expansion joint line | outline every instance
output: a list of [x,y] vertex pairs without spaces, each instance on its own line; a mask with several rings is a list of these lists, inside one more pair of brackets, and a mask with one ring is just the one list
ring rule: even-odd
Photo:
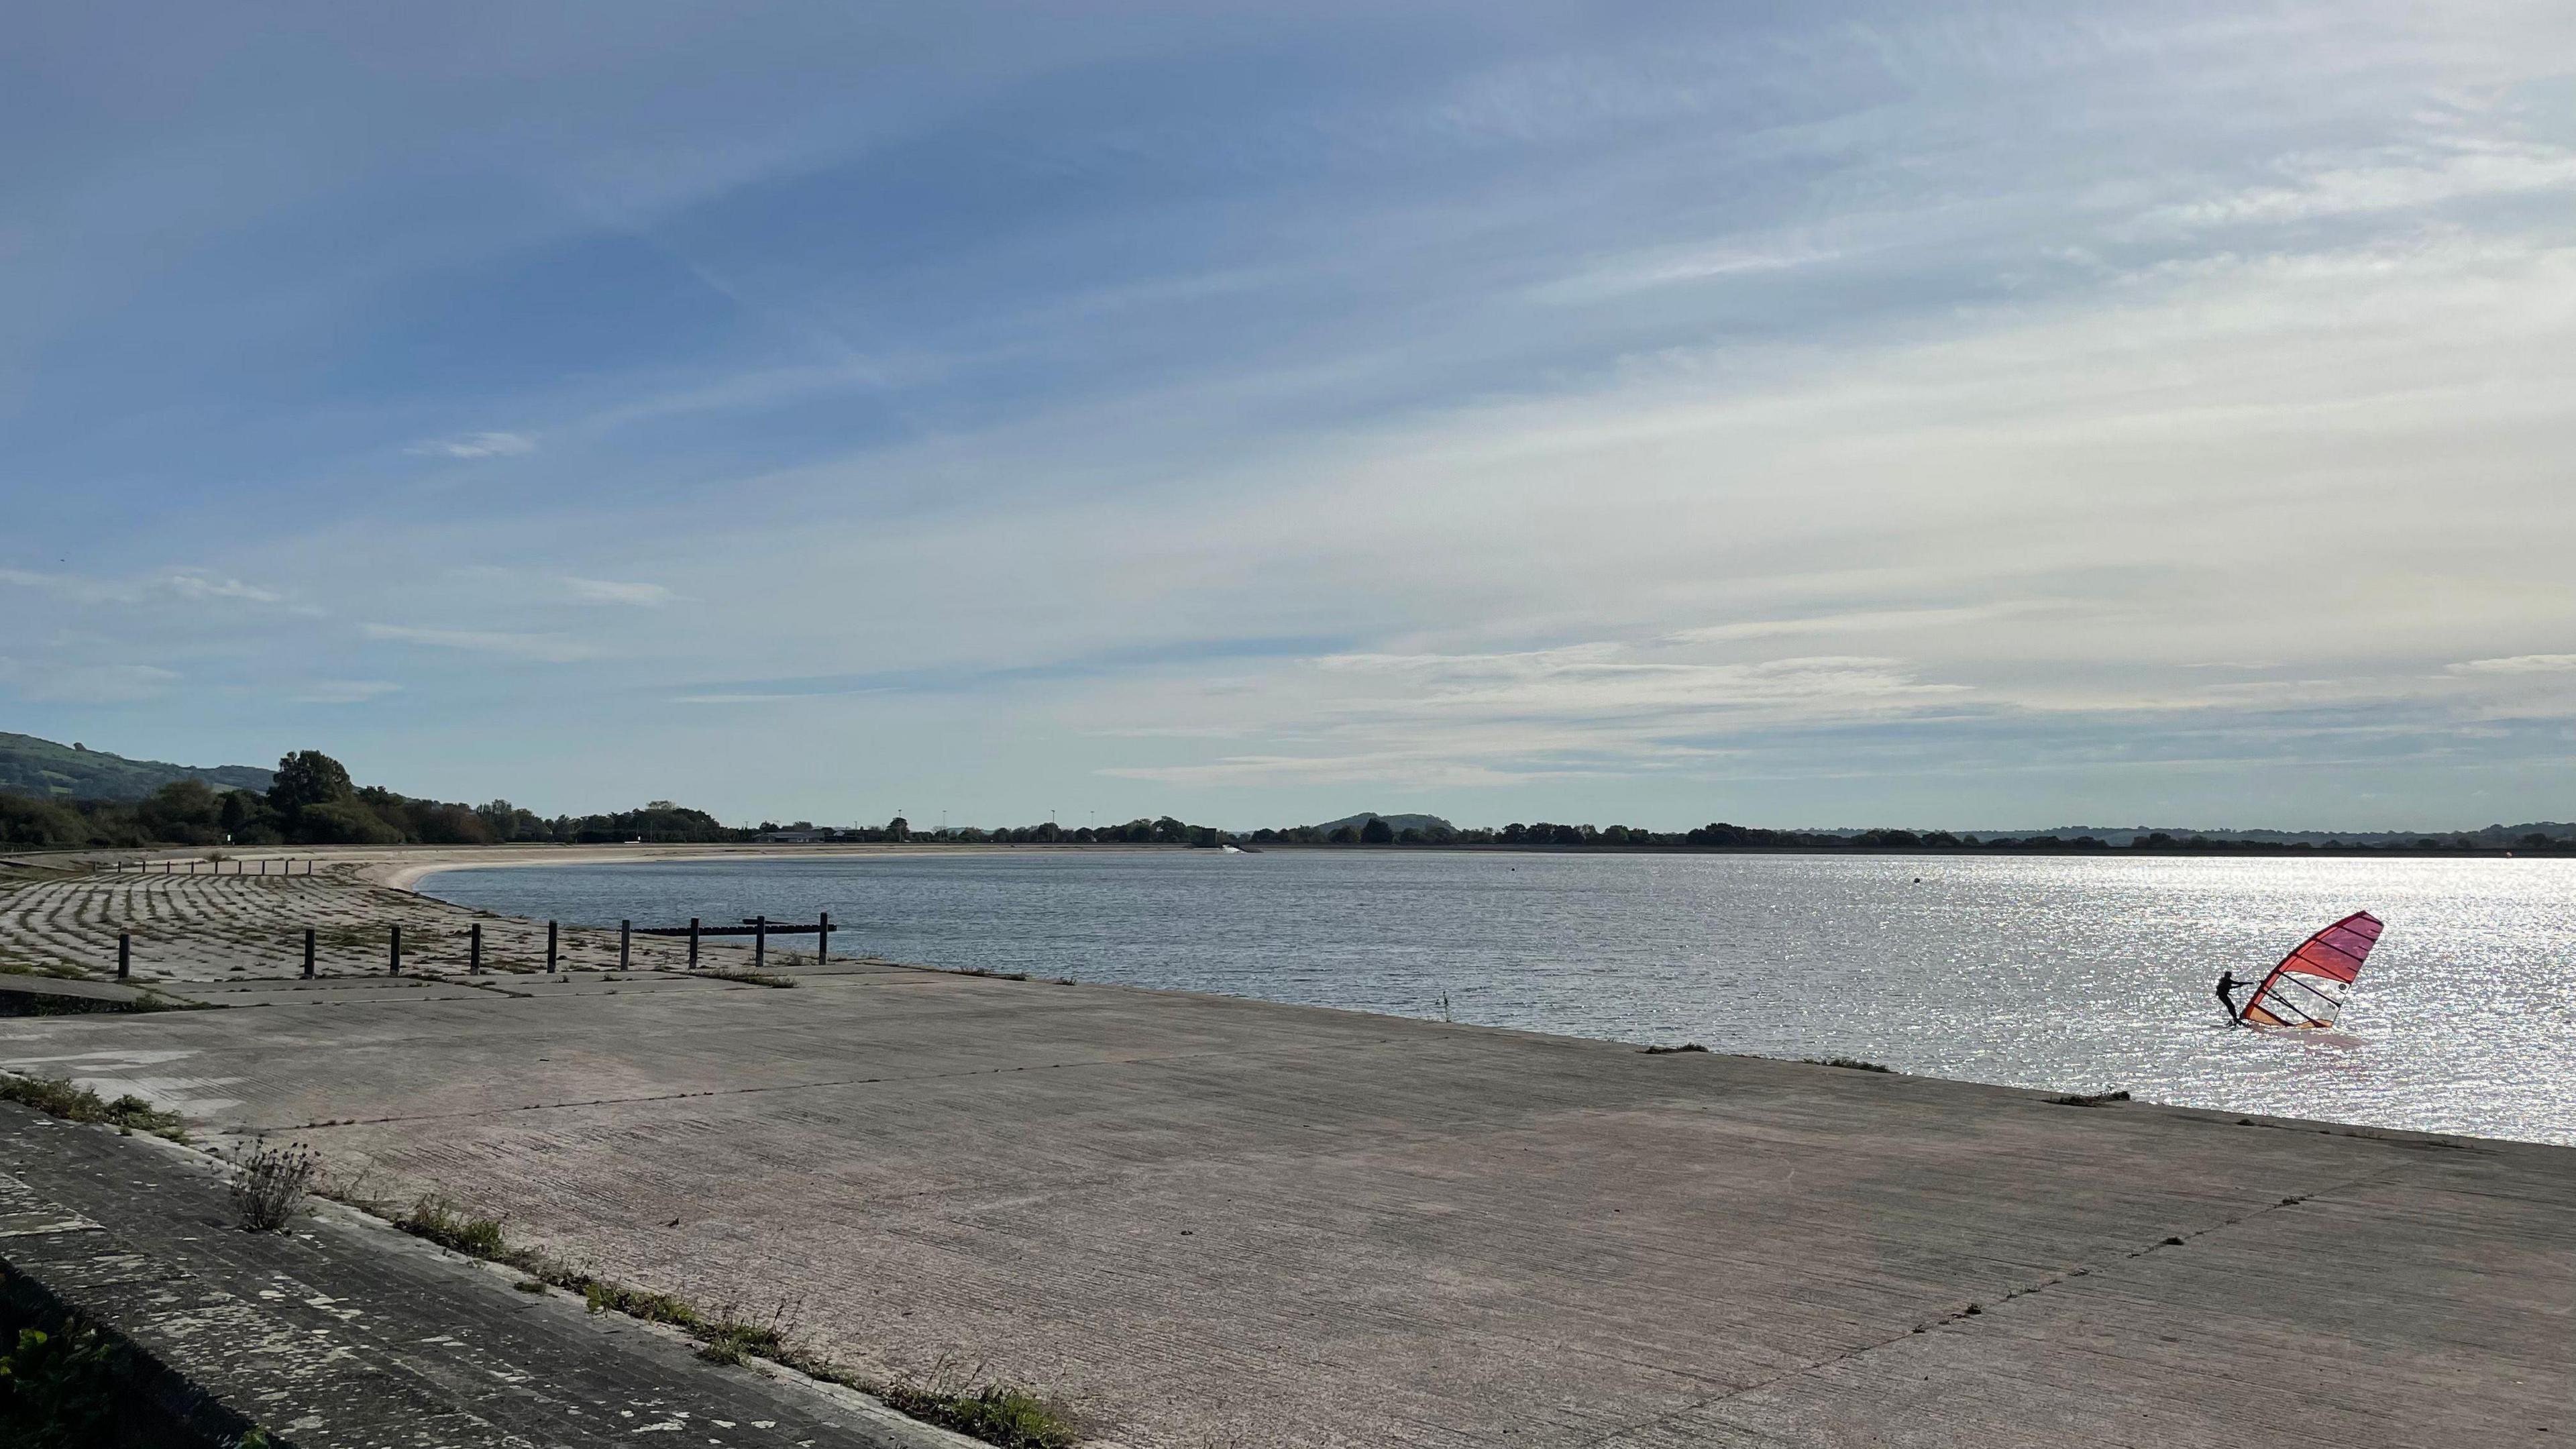
[[[1585,1442],[1585,1449],[1612,1444],[1630,1435],[1665,1425],[1685,1416],[1814,1372],[1849,1362],[1939,1328],[1951,1326],[1986,1314],[1983,1304],[1972,1303],[1893,1335],[1733,1388],[1686,1403],[1672,1410],[1620,1427]],[[2290,1197],[2224,1219],[2207,1227],[2170,1236],[2121,1255],[2115,1262],[2135,1260],[2190,1243],[2246,1221],[2331,1194],[2338,1194],[2391,1177],[2404,1169],[2404,1164],[2393,1165],[2319,1190]],[[1998,1303],[2030,1296],[2095,1271],[2095,1265],[2085,1264],[2062,1270],[2006,1292]]]

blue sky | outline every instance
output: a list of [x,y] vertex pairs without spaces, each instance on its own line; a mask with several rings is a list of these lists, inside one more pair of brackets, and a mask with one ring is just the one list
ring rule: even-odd
[[404,792],[581,811],[671,796],[737,819],[1021,821],[1162,814],[1245,826],[1421,808],[1473,822],[2444,827],[2576,813],[2576,9],[2470,4],[1029,7],[333,6],[274,12],[266,29],[210,7],[42,7],[14,20],[0,99],[0,726],[153,758],[256,763],[309,744]]

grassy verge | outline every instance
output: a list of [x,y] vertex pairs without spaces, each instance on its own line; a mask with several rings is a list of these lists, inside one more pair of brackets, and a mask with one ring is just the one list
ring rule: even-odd
[[180,1142],[187,1141],[180,1115],[155,1108],[142,1098],[127,1094],[109,1102],[92,1089],[60,1079],[0,1075],[0,1099],[12,1100],[64,1120],[113,1126],[123,1131],[142,1131]]
[[537,1251],[509,1246],[500,1220],[471,1216],[444,1198],[424,1197],[394,1223],[396,1227],[471,1257],[506,1264],[529,1276],[516,1287],[526,1292],[549,1286],[580,1294],[592,1313],[614,1312],[674,1328],[698,1343],[697,1356],[712,1363],[737,1364],[755,1356],[872,1395],[913,1417],[1007,1449],[1071,1449],[1080,1433],[1072,1417],[1041,1395],[1007,1384],[970,1385],[941,1379],[926,1383],[889,1382],[861,1375],[790,1343],[775,1323],[754,1323],[726,1313],[710,1312],[679,1297],[618,1284],[569,1267]]

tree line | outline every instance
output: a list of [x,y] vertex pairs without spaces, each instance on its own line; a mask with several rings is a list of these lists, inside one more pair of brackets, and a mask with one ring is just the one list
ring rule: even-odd
[[2510,837],[2497,830],[2393,839],[2274,842],[2149,832],[2118,846],[2092,835],[1987,836],[1892,829],[1845,832],[1784,831],[1717,822],[1677,833],[1636,826],[1515,822],[1501,827],[1395,826],[1373,815],[1363,823],[1231,831],[1165,816],[1068,829],[1052,821],[1018,827],[958,827],[918,833],[899,815],[882,827],[726,826],[705,812],[660,800],[623,812],[545,818],[502,799],[478,806],[407,797],[381,787],[356,785],[340,762],[315,749],[281,758],[270,789],[218,789],[194,779],[167,784],[141,801],[61,801],[0,792],[0,845],[69,848],[126,848],[153,845],[470,845],[526,843],[718,843],[778,839],[863,842],[931,840],[970,844],[1149,844],[1212,847],[1377,846],[1451,848],[1673,850],[1881,850],[2279,854],[2317,850],[2576,851],[2576,826]]
[[174,781],[140,801],[63,801],[0,793],[0,845],[70,848],[121,848],[154,845],[471,845],[505,843],[590,843],[633,840],[699,843],[749,839],[754,832],[725,826],[704,812],[660,800],[630,811],[546,819],[502,799],[478,806],[407,797],[377,786],[357,786],[341,763],[316,749],[284,756],[268,791],[217,790],[198,780]]

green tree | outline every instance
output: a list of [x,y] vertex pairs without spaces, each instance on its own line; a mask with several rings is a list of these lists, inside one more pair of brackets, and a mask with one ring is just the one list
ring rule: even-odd
[[1388,822],[1381,818],[1372,817],[1361,830],[1360,837],[1362,844],[1388,844],[1394,841],[1394,832]]
[[885,838],[890,841],[899,843],[909,841],[911,834],[911,828],[906,817],[899,815],[890,820],[885,830]]
[[306,749],[281,758],[266,798],[272,810],[292,828],[307,808],[355,800],[357,790],[347,770],[338,761],[319,751]]
[[136,806],[137,818],[144,833],[154,839],[186,844],[209,844],[221,841],[223,805],[209,785],[197,780],[181,780],[165,785]]
[[306,806],[298,815],[292,837],[297,843],[379,845],[402,843],[404,833],[353,797]]

